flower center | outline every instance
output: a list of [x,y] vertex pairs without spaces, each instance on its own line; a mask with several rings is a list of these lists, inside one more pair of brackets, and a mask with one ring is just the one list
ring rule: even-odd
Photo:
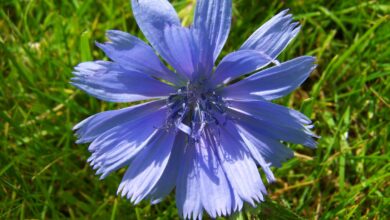
[[221,126],[226,122],[226,104],[221,97],[216,94],[214,90],[207,88],[204,83],[188,83],[187,86],[178,89],[176,93],[169,96],[167,100],[167,104],[170,109],[169,113],[168,122],[169,125],[175,125],[180,130],[184,132],[194,139],[198,139],[199,135],[207,124],[213,124]]

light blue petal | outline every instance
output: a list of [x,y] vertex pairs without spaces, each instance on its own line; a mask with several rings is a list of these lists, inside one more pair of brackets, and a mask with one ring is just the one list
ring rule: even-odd
[[[293,156],[293,151],[281,144],[279,140],[291,141],[295,143],[303,144],[314,148],[316,144],[312,137],[318,137],[310,131],[311,125],[311,121],[306,116],[299,112],[267,101],[229,101],[229,109],[233,110],[237,113],[240,113],[240,120],[235,121],[239,124],[241,134],[246,134],[247,138],[257,147],[260,153],[264,157],[267,162],[271,162],[275,166],[281,166],[281,162],[285,161]],[[270,129],[262,129],[265,127]]]
[[242,110],[233,109],[228,109],[228,114],[235,118],[239,118],[236,123],[257,132],[263,136],[278,140],[281,140],[310,147],[315,147],[316,143],[313,139],[313,134],[308,129],[304,128],[296,128],[288,124],[282,123],[276,123],[271,120],[261,119]]
[[178,208],[180,213],[186,218],[194,217],[201,215],[203,207],[211,217],[215,218],[222,215],[228,215],[234,210],[242,209],[242,201],[229,183],[223,170],[216,152],[217,144],[211,133],[206,131],[198,141],[187,146],[183,162],[177,182],[177,187],[176,191]]
[[311,72],[315,69],[316,65],[314,63],[316,58],[309,56],[302,56],[261,71],[254,74],[242,80],[223,89],[221,93],[224,98],[228,100],[263,100],[261,99],[272,100],[285,96],[297,88],[307,79]]
[[93,62],[84,62],[75,67],[75,71],[72,73],[76,76],[71,79],[71,84],[95,97],[105,101],[116,102],[130,102],[155,98],[163,98],[176,91],[172,87],[140,72],[132,71],[127,70],[115,63],[104,61],[95,61]]
[[220,127],[220,146],[216,150],[220,159],[223,169],[227,177],[233,188],[242,199],[254,206],[256,201],[257,202],[265,200],[263,194],[266,194],[266,190],[259,173],[250,153],[247,149],[245,143],[239,135],[230,121],[224,127]]
[[199,193],[201,194],[201,199],[203,207],[212,218],[223,215],[228,215],[235,210],[242,207],[242,202],[238,195],[234,190],[227,179],[216,151],[219,147],[216,138],[213,133],[206,129],[199,141],[195,143],[197,166],[199,175],[198,179],[200,187]]
[[270,168],[271,163],[267,163],[266,161],[260,152],[257,148],[260,145],[257,145],[257,140],[251,133],[244,129],[239,126],[237,126],[236,125],[237,131],[244,142],[247,148],[251,154],[253,158],[257,163],[259,165],[260,165],[266,176],[268,182],[274,182],[275,180],[273,173]]
[[168,163],[171,153],[176,134],[176,132],[171,129],[168,130],[164,129],[160,129],[154,137],[149,141],[147,145],[135,158],[126,172],[118,189],[118,195],[121,191],[121,196],[126,196],[132,202],[136,204],[149,195],[161,177]]
[[242,45],[240,49],[251,49],[260,51],[274,59],[282,52],[298,33],[300,28],[297,23],[292,23],[292,15],[287,13],[288,10],[284,10],[272,18],[263,25],[250,36],[246,42]]
[[178,77],[168,69],[165,66],[160,60],[153,50],[145,43],[141,40],[125,32],[115,30],[107,31],[107,35],[111,42],[107,42],[104,44],[97,43],[97,45],[105,52],[108,57],[119,64],[123,68],[132,72],[139,72],[158,78],[166,80],[170,82],[178,84]]
[[225,43],[228,36],[230,30],[232,11],[232,0],[211,0],[203,1],[201,0],[197,2],[195,11],[194,22],[194,28],[201,31],[201,33],[210,43],[212,56],[214,61],[216,60]]
[[[289,148],[284,145],[278,140],[270,138],[266,136],[259,131],[254,130],[244,126],[245,123],[240,123],[236,125],[241,135],[245,137],[246,141],[250,141],[252,144],[247,148],[252,148],[251,152],[253,156],[258,162],[259,164],[261,163],[257,158],[255,150],[257,150],[259,154],[263,157],[266,162],[273,166],[280,167],[282,163],[293,157],[294,155],[293,151]],[[268,177],[272,182],[272,177]],[[267,175],[267,171],[265,170],[265,171]]]
[[185,134],[181,132],[178,132],[175,141],[173,145],[172,152],[165,170],[160,179],[151,192],[149,198],[151,199],[151,203],[154,204],[158,203],[171,192],[176,185],[176,180],[178,175],[179,169],[181,166],[181,161],[184,156],[184,151],[186,144],[187,139]]
[[187,145],[185,149],[185,153],[181,161],[180,167],[178,167],[179,173],[176,182],[176,203],[178,210],[179,215],[186,219],[191,219],[189,218],[197,219],[201,219],[203,210],[201,200],[201,196],[199,192],[201,186],[200,185],[198,180],[199,176],[198,166],[196,158],[196,150],[194,146],[190,147]]
[[243,75],[248,74],[261,68],[269,64],[272,60],[271,58],[264,54],[258,51],[252,50],[238,50],[240,51],[233,52],[224,57],[217,67],[213,76],[211,80],[211,85],[217,85],[222,83],[226,84],[235,79]]
[[[115,127],[123,125],[124,123],[136,121],[140,118],[145,118],[150,114],[162,108],[166,104],[166,100],[158,100],[129,107],[118,110],[114,110],[102,112],[89,117],[76,125],[75,125],[73,129],[76,130],[76,134],[79,138],[77,143],[86,143],[91,142],[99,136],[111,129]],[[96,150],[90,145],[89,150],[92,151]]]
[[175,26],[182,26],[176,12],[172,5],[166,0],[132,0],[132,7],[135,18],[140,28],[146,37],[153,47],[165,60],[169,61],[170,59],[169,55],[166,54],[167,48],[166,41],[164,37],[164,31],[166,27]]
[[268,121],[272,123],[278,124],[295,129],[299,129],[304,130],[311,134],[309,129],[311,122],[308,118],[301,113],[297,111],[272,103],[268,101],[246,101],[231,100],[229,103],[229,108],[235,110],[239,111],[250,116],[258,119],[264,121]]
[[140,151],[147,146],[152,138],[157,135],[158,131],[162,128],[166,118],[167,111],[166,109],[162,109],[142,117],[141,117],[136,120],[124,123],[105,132],[96,138],[91,144],[89,149],[91,150],[92,154],[88,161],[89,161],[95,170],[97,170],[97,174],[102,174],[101,179],[105,178],[110,173],[124,166],[129,164],[132,159],[137,156]]

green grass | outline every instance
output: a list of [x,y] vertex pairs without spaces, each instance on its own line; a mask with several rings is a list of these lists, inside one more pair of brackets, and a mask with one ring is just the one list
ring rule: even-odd
[[[134,20],[128,0],[95,1],[91,0],[54,1],[46,0],[6,0],[0,2],[0,188],[0,219],[157,219],[178,218],[173,194],[157,206],[150,206],[146,201],[135,207],[124,199],[114,196],[123,174],[123,169],[101,182],[86,162],[89,155],[86,145],[77,146],[71,129],[74,124],[86,117],[95,113],[124,106],[99,101],[77,90],[68,83],[74,66],[82,61],[104,58],[104,54],[94,46],[94,41],[105,41],[105,30],[114,29],[124,30],[143,38]],[[389,163],[390,103],[390,3],[385,1],[332,0],[308,1],[299,0],[275,1],[235,0],[232,30],[223,55],[238,48],[252,32],[275,13],[288,7],[303,27],[300,34],[281,56],[279,60],[285,60],[301,55],[313,55],[317,57],[319,66],[301,88],[278,102],[302,111],[315,121],[315,132],[322,137],[316,150],[291,145],[299,155],[274,171],[278,182],[268,186],[269,196],[274,203],[268,202],[256,209],[246,208],[245,212],[231,217],[237,219],[280,218],[280,205],[307,219],[386,219],[390,214],[390,167]],[[191,23],[192,1],[173,1],[185,24]]]

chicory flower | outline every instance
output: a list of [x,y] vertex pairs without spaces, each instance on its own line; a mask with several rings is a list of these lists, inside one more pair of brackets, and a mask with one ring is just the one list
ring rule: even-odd
[[[293,151],[281,143],[281,141],[316,147],[311,130],[311,121],[301,113],[270,102],[290,93],[303,83],[315,67],[315,57],[303,56],[281,63],[276,58],[296,36],[300,28],[297,23],[292,22],[292,16],[285,10],[273,17],[249,37],[238,50],[227,55],[214,67],[230,31],[232,11],[232,0],[197,0],[194,22],[190,27],[183,27],[172,5],[166,0],[132,0],[133,12],[139,26],[152,47],[141,40],[127,33],[115,30],[106,32],[111,42],[96,45],[112,60],[85,62],[75,67],[73,85],[99,99],[110,102],[131,102],[143,100],[148,102],[126,108],[99,113],[88,118],[76,125],[78,143],[90,143],[89,150],[92,154],[88,161],[102,178],[123,167],[128,167],[117,192],[135,204],[147,198],[153,203],[159,202],[175,188],[178,213],[185,218],[201,218],[204,209],[212,218],[241,210],[244,202],[254,205],[263,200],[266,190],[256,166],[261,167],[269,182],[276,180],[269,166],[280,166],[282,162],[293,156]],[[159,56],[169,64],[171,68],[165,66]]]

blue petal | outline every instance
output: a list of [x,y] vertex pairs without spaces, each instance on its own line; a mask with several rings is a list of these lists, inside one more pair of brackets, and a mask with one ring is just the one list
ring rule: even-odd
[[201,188],[198,180],[199,176],[198,165],[196,159],[196,149],[187,145],[185,149],[185,153],[181,161],[180,167],[178,167],[179,171],[176,184],[176,203],[178,210],[179,215],[187,219],[193,218],[194,219],[201,219],[203,210],[201,200],[201,196],[199,192]]
[[164,31],[166,27],[175,26],[181,26],[180,21],[175,10],[171,4],[166,0],[132,0],[132,7],[135,18],[140,28],[146,37],[153,47],[164,59],[168,61],[169,57],[166,52],[167,48],[166,42],[164,38]]
[[211,48],[211,52],[214,61],[216,60],[225,43],[228,36],[230,30],[232,11],[232,0],[209,0],[205,1],[201,1],[197,1],[196,10],[195,8],[194,25],[195,29],[200,30],[202,35],[209,40]]
[[[238,123],[237,127],[241,135],[246,142],[250,141],[252,143],[248,147],[251,151],[252,156],[258,161],[259,164],[262,163],[259,159],[256,159],[258,157],[257,154],[261,155],[267,163],[271,163],[272,166],[280,167],[282,162],[284,162],[293,157],[294,155],[293,151],[289,148],[282,144],[279,140],[268,137],[263,134],[259,131],[244,126],[245,123]],[[267,178],[272,182],[272,174],[268,172]],[[267,175],[267,170],[263,169]],[[257,149],[258,153],[255,152]]]
[[306,116],[299,112],[267,101],[229,101],[229,108],[234,116],[241,119],[236,121],[240,130],[240,134],[244,134],[258,149],[260,153],[264,157],[266,161],[270,162],[275,166],[280,166],[282,162],[292,157],[293,153],[290,149],[281,144],[279,140],[283,140],[306,145],[314,148],[316,144],[312,137],[316,137],[317,136],[310,131],[311,126],[311,122]]
[[274,59],[282,52],[298,33],[300,28],[297,23],[292,23],[292,14],[286,14],[288,10],[284,10],[272,18],[263,25],[250,36],[246,42],[242,45],[240,49],[251,49],[260,51]]
[[[234,118],[240,118],[236,122],[237,124],[242,125],[251,129],[257,132],[262,135],[273,139],[286,141],[314,148],[316,146],[316,142],[312,139],[315,135],[306,127],[298,128],[294,125],[288,122],[284,123],[273,122],[272,119],[261,118],[256,115],[251,114],[244,109],[228,109],[228,114]],[[284,116],[275,112],[276,116],[280,115],[282,117]]]
[[219,148],[215,134],[206,128],[206,131],[202,135],[199,141],[195,143],[196,154],[199,176],[200,191],[202,203],[204,208],[212,218],[223,215],[228,215],[232,212],[242,208],[242,201],[229,182],[223,169],[220,159],[217,154],[217,148]]
[[221,146],[217,146],[215,139],[210,132],[205,132],[199,140],[199,141],[188,145],[186,151],[177,181],[177,188],[176,193],[179,212],[181,214],[186,218],[201,216],[202,206],[212,218],[223,215],[229,215],[232,211],[237,210],[242,208],[242,201],[229,183],[223,170],[216,151]]
[[[123,123],[132,122],[138,120],[139,118],[143,118],[165,106],[166,102],[165,100],[159,100],[133,106],[118,110],[114,110],[102,112],[89,117],[76,125],[73,129],[76,130],[76,134],[79,138],[77,143],[86,143],[91,142],[99,136],[109,130],[113,128],[125,124]],[[94,149],[90,146],[89,150],[93,151]]]
[[231,109],[240,111],[248,115],[264,121],[268,121],[272,123],[278,124],[295,129],[301,129],[311,133],[309,129],[311,122],[306,116],[299,112],[267,101],[244,101],[231,100],[229,103],[229,108]]
[[145,43],[141,40],[125,32],[114,30],[106,32],[108,36],[111,41],[104,44],[97,43],[97,45],[105,52],[108,57],[119,64],[123,68],[132,72],[141,72],[150,76],[163,79],[178,84],[178,77],[168,69],[165,66],[151,48]]
[[176,134],[173,130],[160,129],[154,137],[149,141],[147,145],[135,158],[126,172],[120,185],[117,192],[126,197],[132,202],[136,204],[149,195],[149,194],[155,186],[161,177],[168,163],[171,153]]
[[89,149],[93,152],[88,161],[90,162],[93,168],[97,170],[97,174],[102,174],[101,179],[105,178],[110,173],[124,166],[129,164],[132,159],[137,156],[139,152],[145,148],[149,144],[150,140],[156,136],[159,130],[163,129],[162,126],[165,121],[167,112],[166,109],[162,109],[142,117],[141,117],[136,120],[124,123],[105,132],[94,140],[91,144]]
[[233,52],[224,57],[217,67],[213,76],[211,80],[211,85],[216,85],[222,83],[226,84],[238,77],[250,73],[259,69],[269,64],[272,60],[271,58],[264,54],[258,51],[252,50],[238,50],[240,51]]
[[242,199],[250,204],[255,205],[255,201],[259,202],[264,200],[263,194],[266,194],[266,190],[259,173],[250,153],[247,149],[245,142],[241,138],[232,124],[228,122],[225,127],[221,127],[220,134],[220,147],[217,148],[218,155],[221,161],[222,166],[225,172],[227,177],[233,188]]
[[178,132],[175,141],[173,145],[172,152],[165,170],[160,179],[151,192],[149,198],[151,199],[151,203],[154,204],[158,203],[172,191],[176,184],[176,180],[178,175],[179,169],[181,166],[181,161],[184,156],[184,152],[186,140],[186,136],[183,132]]
[[79,143],[92,142],[88,149],[93,153],[88,160],[93,168],[97,170],[97,174],[102,174],[101,178],[105,177],[110,173],[128,164],[131,159],[148,143],[148,140],[154,136],[157,130],[163,126],[167,112],[166,108],[161,108],[165,101],[156,101],[124,109],[104,112],[97,114],[86,119],[74,127],[77,129],[77,134],[80,138]]
[[172,87],[148,76],[140,72],[127,70],[115,63],[104,61],[97,61],[93,62],[84,62],[75,67],[75,71],[72,73],[76,76],[72,80],[71,84],[93,96],[102,100],[113,102],[129,102],[156,98],[160,98],[168,96],[175,91]]
[[199,59],[199,46],[196,38],[197,38],[192,29],[181,27],[172,26],[165,28],[164,34],[164,38],[166,42],[167,48],[165,52],[167,61],[180,75],[184,75],[189,79],[198,71]]
[[265,159],[257,148],[259,147],[256,137],[254,137],[251,133],[244,129],[239,126],[235,126],[237,127],[237,131],[240,135],[250,153],[257,163],[259,165],[260,165],[265,174],[268,182],[274,182],[275,178],[270,168],[271,163],[267,163]]
[[273,67],[260,71],[232,85],[228,86],[221,91],[222,96],[226,99],[231,100],[262,100],[260,99],[271,100],[276,99],[287,95],[298,87],[307,79],[311,72],[315,69],[316,65],[314,63],[316,58],[308,56],[302,56]]

